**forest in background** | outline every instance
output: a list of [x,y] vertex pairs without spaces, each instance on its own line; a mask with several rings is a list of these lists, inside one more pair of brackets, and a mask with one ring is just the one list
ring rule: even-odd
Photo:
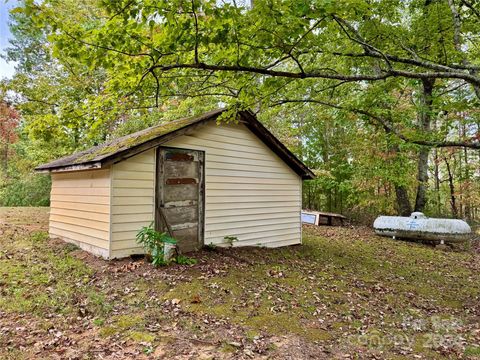
[[87,0],[79,2],[72,0],[24,1],[11,11],[11,31],[14,36],[5,58],[17,63],[14,78],[0,82],[0,148],[1,157],[0,206],[48,205],[50,181],[48,175],[33,175],[33,168],[41,163],[156,124],[185,116],[192,116],[220,106],[232,109],[221,121],[230,121],[235,110],[251,108],[268,128],[317,174],[317,178],[304,183],[303,204],[305,208],[342,213],[357,221],[368,222],[380,214],[409,214],[413,209],[431,216],[457,217],[475,221],[480,216],[480,2],[476,0],[351,0],[333,1],[255,0],[254,5],[228,1]]

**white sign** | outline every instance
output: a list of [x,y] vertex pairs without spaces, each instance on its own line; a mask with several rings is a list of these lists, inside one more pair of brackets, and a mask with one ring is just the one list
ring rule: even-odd
[[315,214],[311,214],[305,213],[302,212],[301,217],[301,219],[303,223],[312,224],[316,225],[316,216]]

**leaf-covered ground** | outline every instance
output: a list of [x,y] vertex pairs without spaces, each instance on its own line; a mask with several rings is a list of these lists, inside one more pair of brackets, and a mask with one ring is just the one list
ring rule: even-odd
[[232,249],[203,251],[194,255],[198,260],[197,265],[154,269],[140,258],[108,262],[101,260],[60,241],[48,239],[46,231],[48,209],[28,208],[0,209],[0,359],[7,359],[203,359],[263,358],[281,359],[364,358],[385,359],[480,358],[480,256],[473,247],[446,252],[421,245],[376,237],[368,228],[304,228],[304,245],[280,249]]

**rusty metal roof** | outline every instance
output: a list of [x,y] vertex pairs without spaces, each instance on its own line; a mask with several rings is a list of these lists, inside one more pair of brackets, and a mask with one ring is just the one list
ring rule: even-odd
[[[217,109],[195,117],[185,118],[148,128],[73,154],[39,166],[35,170],[40,172],[51,171],[70,171],[101,168],[132,156],[165,143],[188,132],[193,131],[199,126],[216,118],[227,109]],[[280,157],[298,174],[305,179],[314,178],[314,174],[259,122],[251,111],[240,111],[238,114],[244,124]]]

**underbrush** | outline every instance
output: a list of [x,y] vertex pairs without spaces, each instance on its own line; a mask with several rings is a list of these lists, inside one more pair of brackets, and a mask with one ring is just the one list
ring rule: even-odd
[[49,197],[50,197],[51,179],[49,175],[33,174],[23,178],[11,178],[0,183],[0,206],[49,206],[50,202]]

